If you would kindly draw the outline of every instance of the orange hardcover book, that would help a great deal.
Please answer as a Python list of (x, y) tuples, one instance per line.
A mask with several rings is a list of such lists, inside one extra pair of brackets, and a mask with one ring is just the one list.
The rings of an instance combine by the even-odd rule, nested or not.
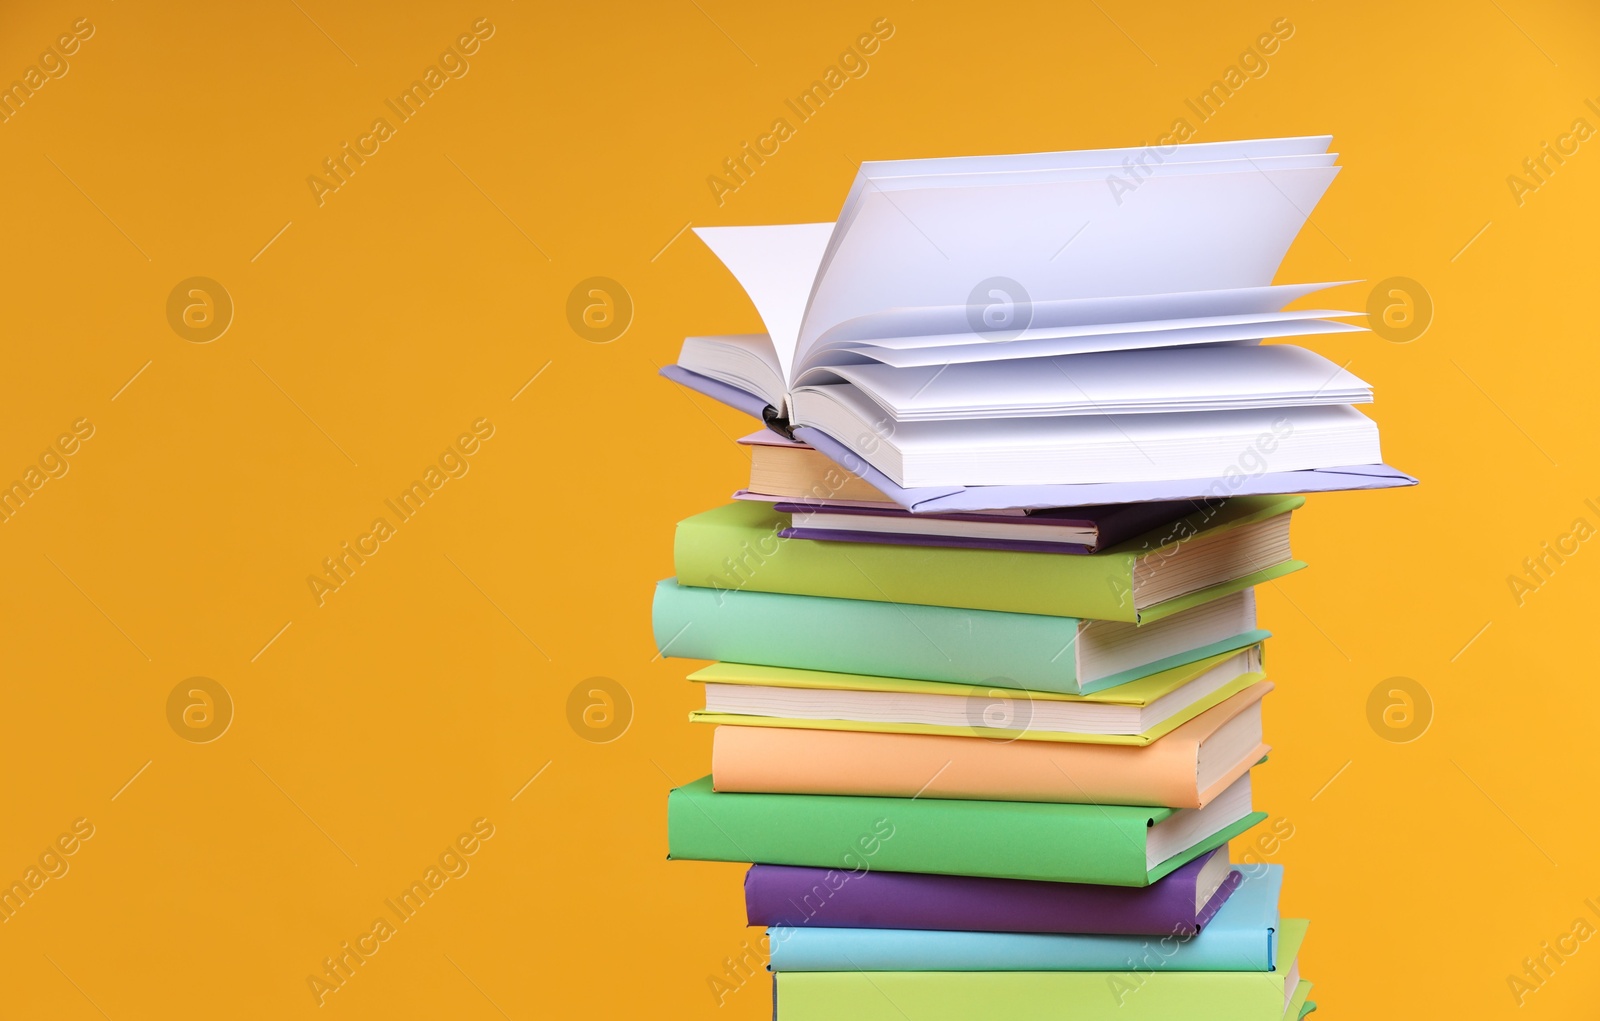
[(1196, 808), (1204, 806), (1263, 758), (1270, 749), (1262, 740), (1261, 701), (1274, 685), (1263, 680), (1240, 691), (1149, 745), (1082, 744), (914, 734), (732, 726), (719, 726), (714, 734), (713, 781), (715, 791), (1012, 801)]

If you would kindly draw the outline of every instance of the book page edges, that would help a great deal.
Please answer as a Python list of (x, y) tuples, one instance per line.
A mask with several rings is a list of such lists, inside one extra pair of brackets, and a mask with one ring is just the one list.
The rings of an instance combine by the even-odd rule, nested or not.
[(1160, 863), (1148, 872), (1148, 882), (1153, 883), (1198, 857), (1227, 843), (1266, 819), (1266, 812), (1254, 811), (1236, 822)]
[(1103, 735), (1024, 731), (908, 723), (885, 723), (838, 720), (814, 720), (776, 717), (747, 716), (696, 710), (689, 712), (689, 721), (701, 724), (917, 734), (937, 734), (947, 736), (985, 738), (995, 740), (1029, 740), (1068, 743), (1110, 744), (1145, 746), (1155, 742), (1200, 714), (1263, 679), (1263, 674), (1252, 673), (1244, 675), (1153, 728), (1137, 735)]
[(895, 693), (988, 697), (996, 691), (1015, 691), (1014, 697), (1025, 700), (1120, 705), (1143, 707), (1156, 699), (1177, 690), (1239, 654), (1237, 648), (1142, 678), (1123, 686), (1126, 690), (1113, 689), (1084, 695), (955, 683), (727, 662), (718, 662), (690, 673), (686, 679), (693, 683), (727, 683), (823, 690), (877, 691)]
[(1305, 562), (1291, 559), (1269, 568), (1235, 579), (1205, 588), (1146, 607), (1139, 608), (1136, 612), (1136, 623), (1146, 623), (1162, 619), (1180, 611), (1208, 602), (1217, 598), (1279, 578), (1307, 567)]

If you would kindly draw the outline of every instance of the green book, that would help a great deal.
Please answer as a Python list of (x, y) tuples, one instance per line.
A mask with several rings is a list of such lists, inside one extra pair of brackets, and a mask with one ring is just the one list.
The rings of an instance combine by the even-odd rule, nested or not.
[(1098, 553), (1084, 555), (783, 539), (790, 518), (764, 502), (739, 501), (687, 518), (677, 526), (674, 550), (677, 583), (727, 593), (757, 591), (1139, 623), (1157, 620), (1305, 567), (1289, 555), (1289, 517), (1305, 501), (1299, 496), (1238, 497)]
[(1316, 1006), (1307, 1002), (1311, 984), (1298, 978), (1298, 956), (1309, 924), (1303, 919), (1284, 919), (1279, 934), (1278, 969), (1272, 972), (1184, 972), (1163, 969), (1163, 959), (1153, 951), (1143, 960), (1133, 959), (1127, 972), (781, 972), (776, 974), (776, 1014), (783, 1021), (830, 1021), (846, 1017), (856, 1021), (961, 1021), (1002, 1017), (1012, 1021), (1170, 1021), (1295, 1021)]
[(1262, 641), (1269, 633), (1256, 628), (1254, 594), (1249, 588), (1148, 624), (755, 591), (729, 591), (681, 585), (670, 579), (658, 583), (653, 601), (652, 624), (658, 649), (666, 656), (824, 671), (1081, 694), (1107, 689)]
[(1248, 773), (1202, 809), (795, 794), (714, 793), (710, 776), (671, 791), (668, 806), (669, 858), (823, 867), (858, 873), (877, 870), (1143, 887), (1260, 822), (1266, 814), (1251, 811)]

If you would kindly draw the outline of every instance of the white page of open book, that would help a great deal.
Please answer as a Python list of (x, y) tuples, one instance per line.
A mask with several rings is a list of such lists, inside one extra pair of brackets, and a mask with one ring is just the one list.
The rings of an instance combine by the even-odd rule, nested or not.
[(1153, 414), (1076, 415), (894, 423), (856, 387), (844, 385), (800, 389), (793, 396), (797, 423), (817, 427), (903, 487), (1009, 485), (1027, 486), (1092, 482), (1124, 482), (1219, 476), (1238, 469), (1239, 452), (1276, 428), (1282, 438), (1267, 460), (1272, 471), (1290, 471), (1339, 465), (1376, 464), (1382, 461), (1377, 425), (1349, 404)]
[[(949, 347), (994, 347), (999, 355), (1005, 344), (1022, 343), (1034, 339), (1083, 337), (1101, 335), (1178, 331), (1202, 327), (1237, 325), (1267, 325), (1334, 317), (1362, 316), (1367, 313), (1326, 309), (1283, 311), (1207, 316), (1192, 316), (1109, 322), (1043, 324), (1036, 314), (1031, 325), (1014, 339), (1006, 338), (987, 339), (984, 334), (970, 331), (926, 336), (896, 336), (879, 338), (841, 346), (848, 350), (858, 350), (866, 347), (903, 351)], [(1263, 330), (1258, 336), (1274, 336), (1270, 330)]]
[[(1146, 160), (1152, 156), (1177, 162), (1253, 158), (1286, 155), (1301, 155), (1327, 152), (1333, 136), (1322, 135), (1183, 144), (1167, 147), (1146, 145), (1110, 149), (1068, 150), (1038, 153), (945, 157), (863, 162), (838, 216), (838, 224), (845, 229), (853, 223), (861, 195), (874, 183), (898, 177), (937, 174), (961, 174), (1108, 165), (1121, 166), (1123, 159)], [(828, 266), (842, 235), (841, 229), (830, 240), (820, 266)]]
[(827, 329), (853, 318), (893, 308), (964, 305), (979, 281), (1002, 276), (1022, 285), (1032, 301), (1267, 286), (1307, 214), (1337, 174), (1338, 167), (1148, 177), (1129, 193), (1117, 193), (1100, 180), (972, 188), (863, 192), (853, 225), (838, 238), (832, 260), (818, 279), (798, 337), (793, 363), (805, 367), (811, 345)]
[(835, 371), (900, 418), (936, 415), (941, 418), (1022, 417), (1030, 413), (1104, 414), (1206, 402), (1224, 410), (1229, 402), (1280, 399), (1286, 404), (1355, 403), (1370, 400), (1370, 385), (1335, 363), (1304, 348), (1285, 345), (1101, 353), (1025, 361), (988, 362), (905, 370), (873, 365), (842, 367)]
[(1120, 165), (1125, 158), (1139, 159), (1150, 152), (1164, 161), (1185, 162), (1325, 153), (1332, 142), (1332, 135), (1320, 135), (1180, 144), (1171, 147), (1141, 146), (1104, 149), (1068, 150), (1034, 153), (924, 158), (862, 162), (860, 173), (872, 180), (921, 175), (999, 172), (1091, 166)]
[[(1171, 161), (1139, 166), (1099, 165), (960, 173), (933, 174), (871, 179), (867, 186), (893, 203), (890, 193), (934, 189), (975, 189), (1001, 186), (1058, 184), (1072, 182), (1103, 182), (1114, 198), (1120, 190), (1131, 191), (1148, 178), (1221, 173), (1255, 173), (1296, 169), (1332, 168), (1338, 154), (1319, 153), (1300, 155), (1275, 155), (1222, 160), (1185, 162)], [(837, 243), (843, 238), (861, 210), (859, 201), (848, 203), (832, 236), (818, 271), (819, 280), (825, 276), (837, 251)], [(817, 348), (813, 343), (808, 349), (808, 358)], [(824, 337), (832, 331), (831, 327), (823, 331)]]
[[(1053, 162), (1025, 157), (955, 158), (973, 165), (962, 171), (911, 172), (916, 165), (951, 163), (937, 160), (909, 161), (875, 165), (892, 167), (895, 175), (877, 176), (866, 168), (857, 176), (818, 270), (819, 278), (826, 273), (841, 243), (861, 210), (860, 196), (867, 190), (885, 192), (931, 188), (975, 188), (1002, 185), (1054, 183), (1075, 180), (1106, 181), (1108, 189), (1123, 188), (1149, 177), (1216, 172), (1240, 172), (1332, 166), (1337, 154), (1296, 151), (1306, 146), (1286, 146), (1284, 153), (1269, 145), (1253, 152), (1237, 144), (1225, 143), (1214, 146), (1177, 146), (1172, 159), (1159, 158), (1149, 163), (1153, 150), (1105, 150), (1035, 155), (1067, 158)], [(1109, 162), (1125, 152), (1127, 164)], [(1321, 135), (1316, 141), (1325, 150), (1329, 137)], [(1120, 185), (1114, 185), (1119, 175), (1125, 175)], [(1210, 152), (1219, 153), (1215, 158), (1206, 158)], [(1204, 149), (1206, 153), (1186, 151)]]
[[(1143, 294), (1032, 303), (1029, 330), (1047, 330), (1070, 326), (1277, 312), (1289, 303), (1321, 290), (1356, 281), (1327, 282), (1161, 294)], [(974, 333), (967, 305), (909, 308), (896, 308), (853, 319), (833, 328), (817, 340), (814, 353), (834, 346), (867, 343), (889, 346), (924, 346), (917, 338), (950, 337), (942, 343), (971, 343), (982, 338)], [(898, 338), (912, 339), (913, 343), (900, 345)]]
[(695, 232), (737, 279), (755, 306), (763, 322), (785, 380), (791, 379), (798, 332), (821, 259), (834, 225), (830, 223), (695, 228)]
[[(1075, 448), (1094, 448), (1104, 445), (1120, 453), (1127, 445), (1200, 443), (1241, 434), (1252, 438), (1272, 430), (1276, 421), (1287, 419), (1296, 438), (1308, 439), (1321, 429), (1353, 427), (1376, 435), (1375, 425), (1351, 405), (1323, 405), (1294, 408), (1253, 409), (1221, 412), (1177, 412), (1157, 414), (1089, 415), (898, 423), (888, 435), (868, 429), (847, 430), (835, 438), (853, 450), (874, 441), (891, 444), (901, 452), (928, 452), (993, 451), (1012, 458), (1064, 443)], [(854, 387), (838, 386), (827, 398), (845, 409), (852, 420), (877, 424), (883, 411)], [(1136, 453), (1124, 459), (1138, 462)]]
[(1216, 346), (1258, 342), (1268, 337), (1287, 338), (1358, 332), (1366, 332), (1367, 327), (1322, 319), (1293, 320), (1268, 326), (1258, 324), (1199, 326), (1173, 330), (1152, 330), (1134, 333), (1103, 333), (1080, 336), (1024, 338), (1002, 343), (993, 342), (902, 350), (865, 346), (830, 350), (828, 363), (803, 371), (796, 382), (810, 383), (826, 376), (834, 364), (860, 364), (865, 360), (899, 368), (1032, 359), (1103, 352), (1169, 348), (1198, 345)]
[[(984, 187), (1011, 184), (1039, 184), (1078, 180), (1104, 181), (1123, 175), (1123, 184), (1132, 185), (1154, 176), (1330, 167), (1335, 164), (1337, 153), (1252, 158), (1243, 160), (1223, 160), (1184, 162), (1167, 162), (1132, 168), (1121, 165), (1107, 165), (966, 174), (921, 175), (873, 180), (872, 190), (891, 192), (935, 188)], [(1126, 177), (1130, 170), (1136, 177)]]

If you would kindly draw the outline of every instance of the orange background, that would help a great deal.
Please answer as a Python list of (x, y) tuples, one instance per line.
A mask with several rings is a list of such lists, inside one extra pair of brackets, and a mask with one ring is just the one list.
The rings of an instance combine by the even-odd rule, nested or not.
[[(665, 791), (708, 770), (709, 731), (689, 725), (688, 663), (656, 660), (647, 618), (652, 582), (669, 574), (673, 522), (724, 499), (748, 468), (731, 441), (751, 423), (655, 377), (687, 333), (756, 329), (754, 310), (685, 226), (830, 219), (861, 159), (1129, 145), (1153, 141), (1279, 17), (1296, 31), (1194, 136), (1198, 141), (1331, 131), (1345, 169), (1284, 263), (1280, 281), (1367, 280), (1337, 293), (1342, 307), (1364, 307), (1371, 281), (1403, 275), (1430, 292), (1437, 314), (1420, 340), (1332, 337), (1311, 345), (1374, 383), (1387, 460), (1425, 479), (1417, 490), (1314, 497), (1295, 527), (1309, 570), (1261, 591), (1277, 692), (1267, 702), (1272, 761), (1258, 773), (1258, 804), (1295, 830), (1269, 857), (1288, 866), (1284, 911), (1315, 921), (1302, 967), (1324, 1008), (1346, 1017), (1511, 1016), (1507, 976), (1586, 916), (1600, 891), (1591, 638), (1600, 555), (1580, 543), (1520, 605), (1507, 579), (1582, 519), (1599, 527), (1591, 310), (1600, 141), (1588, 141), (1518, 205), (1506, 177), (1594, 110), (1600, 14), (1577, 3), (1192, 5), (745, 4), (381, 5), (12, 4), (0, 18), (0, 83), (20, 77), (80, 17), (95, 31), (0, 127), (7, 231), (0, 251), (6, 366), (0, 377), (0, 481), (18, 478), (79, 418), (95, 432), (0, 530), (5, 676), (0, 882), (19, 880), (79, 818), (94, 832), (0, 929), (8, 1017), (321, 1017), (307, 981), (482, 818), (494, 834), (321, 1008), (347, 1017), (767, 1016), (764, 976), (716, 1004), (707, 983), (756, 931), (741, 928), (740, 866), (664, 862)], [(861, 78), (850, 80), (720, 207), (705, 181), (880, 17), (895, 26)], [(306, 580), (481, 418), (494, 435), (320, 607)], [(494, 34), (320, 206), (307, 181), (481, 17)], [(1590, 1017), (1600, 984), (1600, 948), (1579, 948), (1525, 1004), (1544, 1018)], [(166, 713), (169, 692), (196, 675), (215, 680), (235, 704), (230, 727), (209, 744), (186, 741)], [(596, 275), (625, 286), (635, 310), (622, 337), (595, 344), (568, 324), (568, 292)], [(167, 321), (168, 294), (195, 275), (218, 281), (236, 306), (228, 332), (197, 344)], [(1431, 693), (1432, 726), (1412, 743), (1387, 741), (1367, 715), (1369, 692), (1400, 676)], [(605, 744), (568, 715), (568, 694), (592, 677), (613, 678), (632, 699), (628, 730)]]

